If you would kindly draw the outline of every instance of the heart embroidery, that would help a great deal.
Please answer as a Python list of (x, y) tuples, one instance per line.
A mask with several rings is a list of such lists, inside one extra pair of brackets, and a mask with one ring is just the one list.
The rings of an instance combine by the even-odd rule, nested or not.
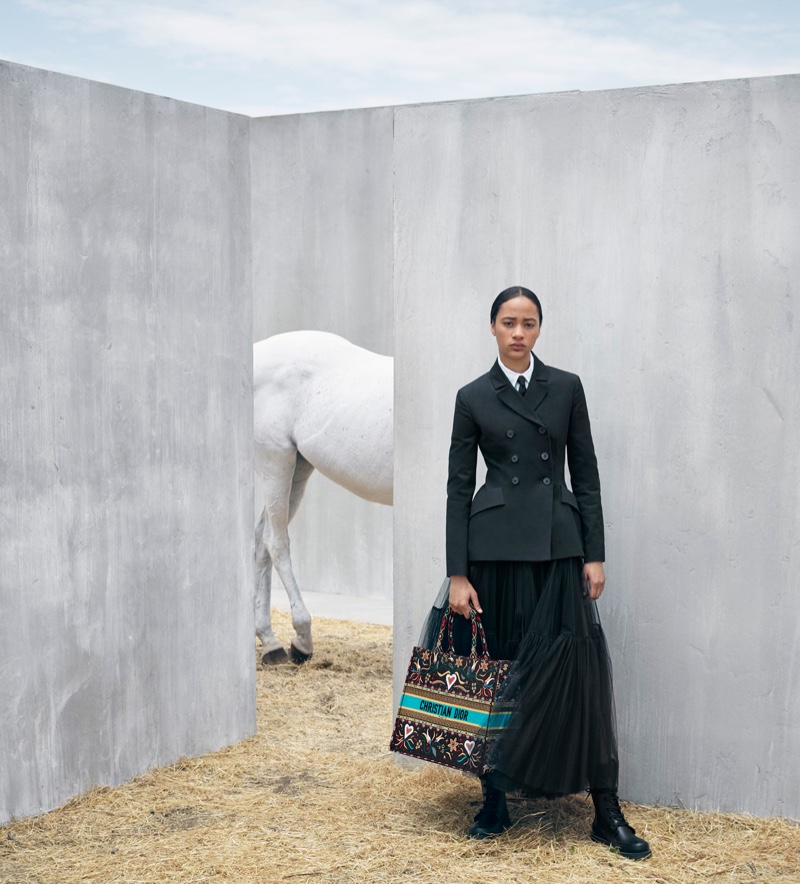
[(475, 742), (472, 740), (466, 740), (464, 743), (464, 747), (467, 754), (471, 756), (471, 754), (475, 746)]
[(413, 725), (406, 724), (404, 728), (404, 738), (407, 740), (414, 731)]
[(452, 689), (453, 686), (457, 679), (457, 675), (452, 673), (446, 675), (446, 679), (447, 685), (448, 690)]

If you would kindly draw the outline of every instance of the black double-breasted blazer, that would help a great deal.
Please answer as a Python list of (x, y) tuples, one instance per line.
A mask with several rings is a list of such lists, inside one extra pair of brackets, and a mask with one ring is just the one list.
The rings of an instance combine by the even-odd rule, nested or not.
[[(491, 370), (459, 390), (456, 399), (449, 459), (446, 532), (447, 575), (467, 575), (469, 562), (493, 560), (541, 561), (582, 555), (586, 561), (604, 561), (604, 534), (599, 475), (584, 391), (578, 375), (547, 366), (536, 358), (531, 382), (524, 398), (511, 384), (496, 361)], [(487, 469), (485, 484), (475, 494), (477, 451), (481, 450)], [(572, 491), (565, 482), (565, 462), (569, 467)]]

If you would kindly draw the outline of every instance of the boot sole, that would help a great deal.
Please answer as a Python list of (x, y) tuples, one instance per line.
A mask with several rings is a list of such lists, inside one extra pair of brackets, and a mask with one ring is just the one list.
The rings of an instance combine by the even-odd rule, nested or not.
[(483, 840), (483, 839), (496, 837), (502, 834), (510, 828), (510, 826), (505, 826), (496, 830), (488, 829), (480, 829), (474, 832), (470, 830), (467, 835), (468, 839), (477, 840)]
[(624, 850), (623, 848), (616, 844), (612, 840), (601, 837), (592, 832), (590, 835), (591, 840), (596, 843), (602, 844), (618, 852), (623, 857), (632, 860), (643, 860), (652, 856), (652, 852), (649, 848), (647, 852), (633, 852)]

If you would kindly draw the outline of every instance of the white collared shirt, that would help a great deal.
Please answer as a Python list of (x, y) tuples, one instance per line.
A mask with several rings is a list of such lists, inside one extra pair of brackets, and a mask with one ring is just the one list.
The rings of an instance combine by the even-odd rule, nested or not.
[(526, 384), (526, 388), (530, 386), (532, 376), (534, 367), (534, 355), (531, 351), (529, 365), (526, 371), (521, 373), (513, 371), (506, 366), (498, 356), (498, 364), (508, 379), (512, 386), (516, 389), (519, 376), (525, 377)]

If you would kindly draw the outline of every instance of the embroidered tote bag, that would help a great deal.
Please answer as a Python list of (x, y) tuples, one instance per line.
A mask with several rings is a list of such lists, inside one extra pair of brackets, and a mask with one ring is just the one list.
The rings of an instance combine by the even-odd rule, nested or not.
[(393, 751), (476, 775), (483, 774), (489, 745), (510, 715), (510, 710), (497, 703), (498, 692), (509, 672), (512, 662), (494, 660), (488, 656), (484, 630), (476, 611), (471, 614), (472, 637), (471, 650), (467, 657), (453, 654), (453, 611), (447, 611), (442, 619), (435, 649), (415, 647), (412, 654), (389, 748)]

